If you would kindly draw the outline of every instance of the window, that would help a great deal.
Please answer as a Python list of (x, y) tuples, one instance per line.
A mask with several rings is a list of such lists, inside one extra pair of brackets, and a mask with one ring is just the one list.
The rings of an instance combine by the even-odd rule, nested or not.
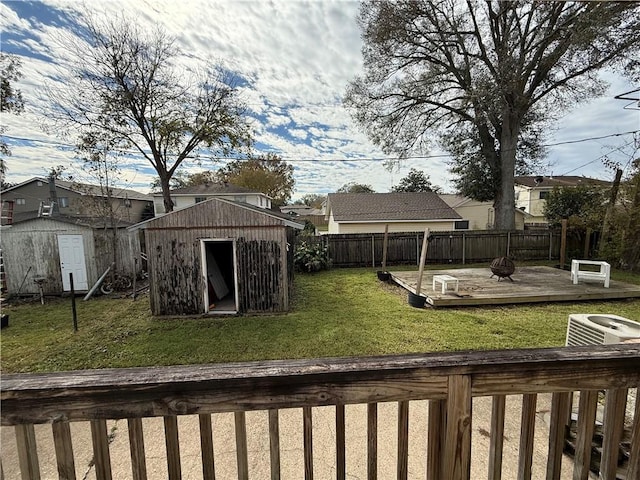
[(58, 197), (59, 207), (64, 208), (69, 207), (69, 198), (67, 197)]
[(203, 202), (207, 200), (207, 197), (195, 197), (195, 203), (198, 203)]
[(41, 181), (37, 181), (37, 183), (36, 183), (38, 187), (39, 187), (43, 186), (43, 182)]
[(26, 204), (26, 200), (23, 198), (16, 198), (15, 201), (16, 205), (24, 205)]
[(455, 230), (468, 230), (469, 228), (469, 221), (467, 220), (461, 220), (459, 221), (455, 221), (455, 227), (454, 225)]
[(548, 196), (549, 192), (547, 191), (541, 191), (539, 195), (539, 198), (542, 199), (546, 199)]

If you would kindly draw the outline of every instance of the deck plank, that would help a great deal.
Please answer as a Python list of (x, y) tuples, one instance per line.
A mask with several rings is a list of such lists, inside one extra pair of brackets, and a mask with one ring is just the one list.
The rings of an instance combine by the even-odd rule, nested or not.
[[(495, 277), (491, 278), (490, 268), (453, 268), (445, 270), (429, 270), (424, 272), (423, 285), (431, 285), (431, 278), (435, 275), (450, 275), (459, 279), (459, 290), (457, 294), (451, 289), (443, 295), (440, 289), (435, 291), (430, 287), (422, 290), (422, 294), (427, 297), (427, 303), (435, 307), (493, 305), (548, 302), (600, 300), (640, 298), (640, 286), (612, 280), (608, 289), (600, 282), (580, 281), (577, 285), (573, 285), (570, 278), (570, 271), (544, 266), (516, 267), (512, 282), (507, 279), (499, 280)], [(418, 271), (393, 271), (389, 273), (393, 281), (410, 292), (415, 293)]]

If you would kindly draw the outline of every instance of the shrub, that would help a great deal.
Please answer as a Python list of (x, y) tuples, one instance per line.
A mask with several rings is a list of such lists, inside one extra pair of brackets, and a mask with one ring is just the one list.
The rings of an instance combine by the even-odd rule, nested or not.
[(294, 254), (294, 265), (297, 271), (308, 272), (314, 272), (329, 268), (330, 264), (328, 253), (328, 245), (322, 244), (309, 244), (302, 240), (296, 247)]

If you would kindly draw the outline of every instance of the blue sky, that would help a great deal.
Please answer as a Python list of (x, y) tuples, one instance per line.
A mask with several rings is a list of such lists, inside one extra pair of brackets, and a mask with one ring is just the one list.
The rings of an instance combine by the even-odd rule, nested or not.
[[(185, 62), (214, 57), (244, 80), (242, 94), (251, 111), (258, 149), (277, 153), (295, 167), (296, 198), (307, 193), (329, 193), (349, 182), (370, 184), (377, 192), (386, 192), (413, 168), (425, 171), (436, 185), (452, 190), (446, 159), (438, 149), (424, 153), (433, 157), (406, 160), (391, 173), (383, 165), (384, 156), (355, 125), (341, 103), (347, 84), (362, 69), (360, 33), (355, 20), (358, 10), (358, 1), (234, 1), (186, 0), (180, 1), (108, 0), (103, 2), (87, 2), (88, 7), (97, 15), (123, 14), (145, 27), (162, 26), (189, 55)], [(42, 175), (52, 166), (65, 165), (69, 173), (82, 176), (67, 145), (69, 141), (44, 132), (38, 114), (43, 100), (41, 93), (45, 78), (56, 78), (55, 64), (61, 57), (55, 38), (61, 31), (73, 30), (83, 4), (76, 1), (56, 1), (34, 2), (3, 1), (0, 5), (1, 50), (21, 56), (24, 77), (18, 84), (27, 103), (25, 113), (19, 116), (4, 115), (0, 123), (8, 126), (7, 136), (13, 153), (7, 160), (9, 182), (18, 182)], [(640, 110), (626, 109), (629, 101), (615, 100), (614, 96), (631, 90), (635, 87), (622, 78), (610, 75), (611, 86), (605, 96), (580, 105), (558, 121), (547, 137), (550, 144), (640, 130)], [(610, 178), (614, 174), (600, 161), (603, 154), (625, 165), (628, 159), (615, 150), (633, 139), (630, 134), (602, 139), (550, 147), (541, 174), (566, 174)], [(123, 186), (147, 192), (155, 172), (145, 161), (132, 158), (124, 164)], [(217, 168), (220, 164), (187, 167), (191, 173), (207, 167)]]

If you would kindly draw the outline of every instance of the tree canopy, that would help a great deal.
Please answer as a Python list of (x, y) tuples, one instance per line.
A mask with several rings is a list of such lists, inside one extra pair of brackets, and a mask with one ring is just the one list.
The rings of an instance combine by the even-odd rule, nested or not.
[(126, 149), (133, 148), (149, 162), (158, 174), (166, 211), (173, 211), (173, 205), (169, 193), (171, 178), (183, 162), (198, 160), (203, 151), (212, 156), (226, 155), (232, 150), (248, 145), (250, 141), (249, 129), (244, 116), (244, 107), (234, 86), (234, 79), (218, 64), (207, 62), (195, 67), (180, 67), (180, 61), (187, 57), (163, 30), (145, 31), (134, 21), (119, 17), (101, 22), (87, 16), (80, 35), (69, 35), (58, 39), (69, 56), (60, 62), (66, 83), (48, 84), (47, 91), (51, 107), (46, 114), (54, 123), (57, 131), (67, 128), (75, 133), (96, 132), (107, 135), (115, 148)]
[(327, 196), (323, 194), (316, 194), (313, 193), (309, 194), (305, 194), (299, 199), (294, 202), (294, 205), (306, 205), (310, 207), (317, 208), (321, 208), (323, 202), (326, 200)]
[(438, 193), (441, 191), (440, 187), (433, 185), (430, 180), (429, 175), (427, 175), (422, 171), (412, 168), (406, 176), (400, 180), (399, 184), (393, 186), (391, 190), (394, 192), (434, 192)]
[(361, 184), (354, 182), (349, 182), (340, 187), (335, 193), (375, 193), (375, 192), (371, 185), (365, 184)]
[(509, 2), (494, 0), (364, 0), (359, 17), (363, 38), (364, 74), (355, 78), (347, 89), (345, 101), (369, 137), (387, 153), (404, 157), (437, 144), (453, 155), (452, 170), (460, 193), (482, 201), (493, 200), (496, 211), (496, 227), (503, 229), (514, 229), (514, 175), (526, 173), (544, 153), (542, 137), (547, 124), (576, 103), (604, 92), (605, 85), (597, 76), (598, 71), (607, 67), (617, 68), (638, 77), (640, 64), (637, 53), (640, 42), (640, 4), (633, 2)]
[(265, 155), (251, 156), (247, 159), (231, 161), (215, 172), (217, 180), (248, 188), (265, 194), (272, 198), (272, 205), (279, 206), (286, 204), (290, 199), (294, 189), (293, 166), (282, 160), (279, 156), (270, 153)]
[[(15, 56), (0, 52), (0, 111), (4, 114), (9, 113), (20, 114), (24, 109), (24, 102), (21, 91), (15, 87), (14, 83), (22, 77), (20, 59)], [(7, 166), (4, 157), (11, 155), (11, 151), (4, 139), (0, 138), (0, 188), (3, 189), (9, 186), (4, 183)], [(0, 135), (6, 131), (6, 126), (0, 124)]]
[(556, 187), (548, 193), (543, 209), (543, 214), (552, 228), (560, 226), (562, 219), (567, 219), (572, 228), (596, 228), (601, 225), (605, 214), (607, 189), (596, 185), (585, 184), (568, 187)]

